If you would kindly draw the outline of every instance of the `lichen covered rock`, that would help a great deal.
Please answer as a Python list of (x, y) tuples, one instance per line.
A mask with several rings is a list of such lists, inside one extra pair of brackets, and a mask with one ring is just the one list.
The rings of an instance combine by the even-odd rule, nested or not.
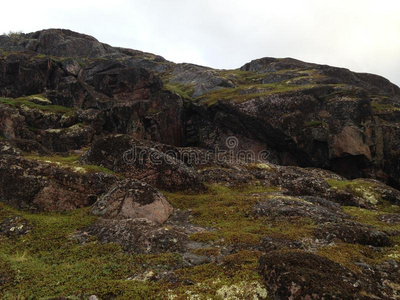
[(166, 221), (172, 213), (173, 209), (164, 196), (157, 190), (148, 184), (133, 180), (124, 180), (124, 181), (116, 183), (104, 196), (97, 201), (91, 210), (93, 214), (101, 216), (104, 218), (115, 219), (130, 219), (145, 218), (160, 224)]

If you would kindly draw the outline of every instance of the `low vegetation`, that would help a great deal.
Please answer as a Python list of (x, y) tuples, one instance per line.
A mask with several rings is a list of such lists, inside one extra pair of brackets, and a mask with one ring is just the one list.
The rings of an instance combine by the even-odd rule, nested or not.
[(210, 193), (195, 195), (191, 195), (176, 193), (165, 193), (169, 201), (174, 207), (182, 209), (191, 209), (194, 217), (193, 222), (204, 227), (217, 228), (216, 231), (195, 234), (191, 238), (197, 241), (211, 241), (223, 244), (257, 244), (264, 233), (269, 230), (269, 225), (261, 221), (257, 221), (251, 216), (252, 208), (260, 199), (255, 196), (248, 196), (253, 194), (278, 191), (279, 189), (275, 187), (262, 187), (258, 186), (233, 189), (218, 185), (209, 185)]
[[(258, 260), (262, 254), (256, 247), (264, 236), (294, 240), (306, 240), (312, 238), (317, 225), (309, 218), (294, 217), (281, 219), (253, 216), (252, 207), (261, 199), (265, 199), (280, 191), (277, 187), (260, 186), (255, 184), (230, 188), (220, 185), (209, 185), (207, 194), (164, 193), (174, 207), (184, 210), (190, 210), (193, 217), (190, 222), (209, 229), (189, 236), (191, 240), (209, 245), (208, 247), (192, 250), (194, 254), (212, 257), (220, 257), (223, 247), (234, 247), (238, 250), (231, 254), (225, 255), (219, 263), (210, 263), (197, 266), (184, 266), (182, 257), (175, 253), (154, 254), (150, 255), (126, 253), (116, 244), (101, 244), (93, 237), (89, 243), (81, 245), (71, 238), (75, 231), (96, 221), (96, 217), (89, 215), (87, 208), (61, 214), (34, 214), (15, 210), (0, 203), (0, 222), (6, 218), (17, 215), (28, 221), (33, 230), (25, 236), (18, 238), (0, 238), (0, 267), (8, 273), (7, 281), (0, 293), (4, 299), (29, 299), (29, 295), (40, 297), (74, 296), (79, 298), (94, 294), (101, 298), (112, 294), (117, 299), (142, 299), (146, 297), (161, 299), (222, 299), (233, 297), (246, 300), (249, 295), (255, 295), (262, 299), (268, 299), (261, 275), (258, 272)], [(356, 272), (361, 271), (356, 262), (375, 264), (388, 259), (399, 259), (398, 241), (393, 238), (393, 247), (387, 247), (382, 251), (376, 251), (368, 246), (343, 243), (334, 243), (321, 248), (316, 252)], [(375, 211), (354, 207), (344, 207), (344, 212), (352, 216), (354, 220), (374, 227), (380, 230), (400, 230), (400, 225), (392, 225), (379, 221), (378, 217), (385, 213), (399, 213), (399, 208), (381, 200)], [(138, 275), (165, 272), (173, 269), (175, 276), (184, 280), (173, 283), (165, 280), (155, 281), (143, 281), (135, 279)], [(66, 157), (29, 157), (35, 159), (49, 161), (67, 166), (75, 165), (79, 156)], [(329, 181), (334, 188), (350, 189), (354, 182)]]
[(351, 193), (356, 196), (360, 197), (366, 200), (371, 204), (377, 204), (382, 201), (381, 195), (376, 191), (376, 187), (372, 182), (365, 180), (361, 179), (353, 180), (337, 180), (331, 179), (326, 181), (332, 188), (336, 189), (345, 190)]
[(237, 103), (244, 102), (256, 98), (263, 97), (275, 94), (297, 91), (306, 90), (315, 86), (310, 84), (304, 85), (291, 85), (284, 83), (277, 83), (275, 84), (264, 84), (244, 85), (237, 88), (228, 88), (222, 89), (208, 93), (200, 97), (201, 101), (209, 105), (213, 105), (220, 101), (231, 101)]
[(10, 31), (7, 33), (3, 33), (3, 35), (7, 35), (9, 37), (13, 40), (16, 41), (20, 41), (24, 40), (24, 33), (21, 31)]
[(192, 96), (194, 92), (194, 88), (192, 86), (188, 85), (180, 84), (176, 84), (169, 82), (170, 83), (166, 83), (164, 87), (168, 90), (174, 92), (182, 97), (182, 98), (190, 100), (193, 100)]
[(43, 111), (43, 112), (56, 113), (68, 115), (73, 115), (77, 109), (56, 105), (52, 105), (50, 101), (41, 95), (33, 95), (25, 97), (17, 98), (0, 98), (0, 103), (2, 103), (13, 107), (20, 108), (26, 107), (32, 109), (37, 109)]
[(101, 297), (107, 296), (110, 292), (124, 299), (142, 299), (148, 295), (157, 294), (161, 291), (160, 284), (133, 282), (127, 279), (142, 269), (141, 264), (147, 257), (137, 257), (123, 252), (121, 248), (114, 244), (101, 245), (95, 241), (85, 245), (80, 245), (69, 237), (78, 229), (82, 228), (94, 222), (95, 218), (89, 215), (85, 209), (78, 210), (65, 214), (33, 214), (16, 211), (0, 203), (0, 221), (9, 216), (19, 215), (29, 222), (34, 229), (24, 237), (10, 239), (4, 238), (0, 239), (0, 264), (10, 276), (5, 287), (0, 287), (0, 294), (2, 299), (32, 299), (32, 294), (36, 298), (46, 298), (75, 295), (77, 298), (95, 292)]
[(320, 127), (327, 128), (328, 126), (328, 124), (326, 122), (322, 121), (309, 121), (311, 122), (307, 122), (304, 126), (305, 128), (312, 127)]
[(41, 161), (57, 165), (57, 166), (67, 168), (77, 172), (90, 173), (95, 173), (99, 172), (114, 175), (121, 177), (122, 176), (104, 167), (95, 165), (85, 165), (79, 164), (79, 155), (59, 156), (44, 156), (28, 155), (24, 158), (31, 160)]
[(396, 112), (400, 112), (400, 107), (393, 106), (391, 105), (373, 101), (371, 103), (371, 107), (374, 113), (378, 114), (391, 113)]

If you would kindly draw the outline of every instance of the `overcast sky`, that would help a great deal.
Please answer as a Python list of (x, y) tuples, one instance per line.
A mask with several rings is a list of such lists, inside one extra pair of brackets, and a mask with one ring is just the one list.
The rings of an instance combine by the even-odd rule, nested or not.
[(97, 0), (40, 1), (24, 0), (22, 1), (5, 1), (1, 5), (0, 32), (17, 31), (30, 32), (46, 28), (66, 28), (91, 35), (103, 42), (113, 45), (137, 49), (161, 55), (175, 62), (189, 62), (217, 68), (236, 68), (253, 59), (264, 57), (291, 57), (306, 61), (349, 68), (354, 71), (375, 73), (386, 77), (400, 86), (400, 0), (337, 0), (333, 1), (313, 0), (158, 0), (124, 0), (102, 1)]

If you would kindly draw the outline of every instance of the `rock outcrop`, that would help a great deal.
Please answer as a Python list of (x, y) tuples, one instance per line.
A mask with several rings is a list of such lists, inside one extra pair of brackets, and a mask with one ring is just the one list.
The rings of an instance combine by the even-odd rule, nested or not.
[(252, 61), (235, 70), (219, 70), (191, 64), (176, 64), (154, 54), (107, 45), (90, 36), (62, 29), (51, 29), (25, 34), (0, 35), (0, 297), (7, 299), (21, 298), (178, 299), (398, 299), (400, 295), (399, 267), (400, 263), (400, 89), (382, 77), (291, 59), (263, 58)]
[(144, 218), (159, 224), (164, 223), (174, 211), (172, 207), (161, 193), (150, 185), (138, 181), (126, 180), (117, 183), (100, 199), (96, 202), (92, 209), (92, 213), (109, 219), (135, 219)]
[(127, 177), (148, 183), (162, 189), (166, 189), (171, 191), (186, 190), (199, 191), (206, 190), (197, 172), (193, 169), (174, 157), (154, 148), (155, 144), (151, 147), (127, 135), (114, 135), (106, 138), (96, 140), (88, 151), (81, 157), (81, 162), (89, 164), (102, 165), (118, 173), (122, 173)]

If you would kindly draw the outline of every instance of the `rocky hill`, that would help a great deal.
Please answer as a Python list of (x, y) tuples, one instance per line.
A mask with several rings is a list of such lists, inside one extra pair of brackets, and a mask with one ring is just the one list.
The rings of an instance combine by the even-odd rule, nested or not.
[(400, 299), (400, 88), (380, 76), (352, 72), (346, 69), (308, 63), (292, 59), (261, 58), (234, 70), (219, 70), (191, 64), (176, 64), (154, 54), (106, 45), (89, 36), (67, 30), (51, 29), (25, 34), (0, 35), (0, 295), (5, 299), (143, 299)]

